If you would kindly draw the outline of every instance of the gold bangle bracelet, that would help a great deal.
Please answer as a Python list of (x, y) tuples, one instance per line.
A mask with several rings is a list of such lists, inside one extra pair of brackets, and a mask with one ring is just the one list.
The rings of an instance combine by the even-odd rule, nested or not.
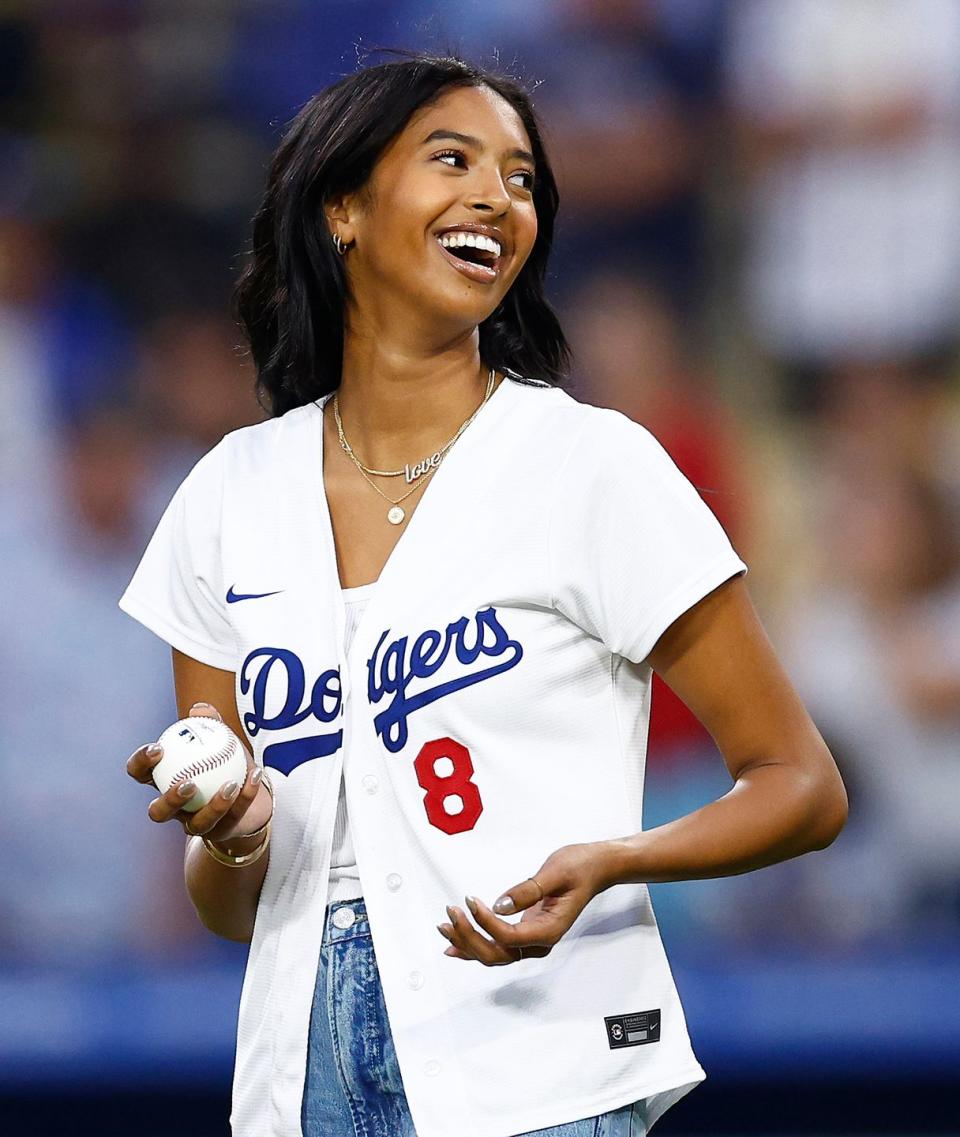
[[(234, 840), (244, 840), (262, 835), (263, 839), (259, 845), (250, 853), (234, 856), (219, 849), (213, 841), (205, 836), (202, 839), (204, 847), (211, 857), (219, 863), (229, 867), (243, 867), (253, 864), (263, 856), (269, 843), (270, 833), (272, 824), (273, 810), (267, 821), (262, 826), (248, 834), (236, 835)], [(274, 791), (271, 782), (264, 771), (260, 777), (271, 798), (271, 804), (275, 801)]]
[(253, 864), (263, 856), (269, 846), (270, 838), (271, 821), (267, 821), (266, 825), (263, 840), (252, 852), (237, 856), (233, 856), (222, 851), (207, 837), (202, 838), (203, 846), (207, 852), (215, 861), (228, 867), (244, 867)]

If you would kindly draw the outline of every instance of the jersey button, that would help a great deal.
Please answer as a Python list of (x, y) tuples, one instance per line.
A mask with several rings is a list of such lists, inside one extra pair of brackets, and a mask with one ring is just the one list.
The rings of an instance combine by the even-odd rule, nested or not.
[(424, 975), (420, 971), (414, 970), (409, 973), (408, 978), (408, 984), (412, 990), (419, 990), (424, 985), (425, 979)]
[(429, 1077), (433, 1077), (439, 1074), (441, 1070), (441, 1063), (436, 1060), (429, 1060), (424, 1067), (424, 1073)]
[(386, 881), (387, 887), (392, 891), (396, 891), (402, 886), (402, 877), (398, 874), (392, 873), (387, 876)]
[(362, 778), (362, 784), (367, 793), (372, 795), (378, 791), (379, 783), (378, 779), (374, 776), (368, 774)]
[(333, 915), (333, 922), (336, 927), (340, 929), (345, 929), (349, 928), (354, 924), (356, 917), (354, 911), (349, 907), (345, 907), (336, 909)]

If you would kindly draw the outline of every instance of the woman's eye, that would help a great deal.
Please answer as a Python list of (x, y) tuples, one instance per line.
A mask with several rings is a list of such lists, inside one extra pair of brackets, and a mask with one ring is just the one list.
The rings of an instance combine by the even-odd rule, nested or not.
[[(455, 161), (446, 164), (454, 166), (459, 162), (466, 163), (466, 156), (462, 151), (456, 150), (448, 150), (436, 153), (433, 157), (440, 160), (452, 159)], [(511, 178), (520, 178), (525, 179), (521, 187), (531, 192), (534, 187), (535, 176), (532, 171), (522, 170), (510, 175)]]

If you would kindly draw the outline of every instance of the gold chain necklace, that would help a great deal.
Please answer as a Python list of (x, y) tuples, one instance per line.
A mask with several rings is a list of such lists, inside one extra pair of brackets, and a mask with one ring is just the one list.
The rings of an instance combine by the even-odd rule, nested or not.
[[(340, 445), (344, 452), (351, 456), (360, 469), (371, 475), (383, 477), (405, 476), (405, 480), (409, 484), (439, 464), (446, 452), (457, 440), (473, 419), (476, 413), (462, 425), (455, 435), (432, 455), (411, 466), (406, 464), (402, 469), (394, 471), (376, 470), (364, 464), (355, 453), (345, 437), (339, 412), (338, 397), (334, 395), (334, 413)], [(493, 388), (495, 370), (491, 369), (483, 402), (489, 398)]]
[[(391, 524), (399, 525), (406, 519), (406, 513), (399, 504), (414, 493), (426, 479), (436, 471), (448, 451), (473, 421), (492, 394), (496, 371), (491, 368), (485, 394), (480, 404), (449, 441), (432, 455), (411, 467), (407, 465), (400, 471), (377, 471), (366, 466), (362, 463), (346, 440), (339, 412), (338, 393), (333, 396), (334, 415), (341, 447), (367, 482), (391, 507), (387, 513), (387, 519)], [(407, 482), (413, 486), (398, 499), (392, 499), (371, 479), (370, 474), (390, 477), (404, 475)]]

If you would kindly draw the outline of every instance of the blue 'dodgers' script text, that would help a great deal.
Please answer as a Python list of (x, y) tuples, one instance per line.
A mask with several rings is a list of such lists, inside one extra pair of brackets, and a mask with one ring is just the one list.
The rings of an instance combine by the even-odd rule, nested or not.
[[(473, 619), (462, 617), (448, 624), (443, 632), (429, 628), (413, 639), (404, 635), (387, 644), (389, 629), (381, 635), (367, 664), (367, 692), (370, 705), (387, 704), (373, 719), (374, 728), (388, 752), (397, 753), (408, 743), (408, 717), (418, 710), (456, 692), (505, 672), (518, 664), (523, 656), (522, 644), (508, 635), (492, 606), (477, 612)], [(339, 668), (323, 671), (308, 689), (304, 663), (293, 650), (277, 647), (261, 647), (250, 652), (242, 664), (239, 680), (241, 694), (250, 696), (253, 708), (243, 714), (243, 723), (251, 738), (263, 731), (286, 731), (310, 719), (322, 725), (332, 724), (342, 715), (343, 703)], [(313, 733), (268, 744), (263, 750), (263, 763), (285, 774), (313, 759), (332, 755), (343, 745), (342, 727), (318, 734)], [(450, 675), (441, 682), (424, 686), (420, 684), (443, 669)], [(476, 663), (485, 660), (497, 661), (477, 668)]]
[[(374, 726), (387, 750), (396, 753), (406, 745), (408, 734), (408, 717), (414, 712), (464, 688), (491, 678), (517, 665), (524, 654), (521, 644), (510, 637), (498, 618), (494, 608), (490, 607), (477, 612), (473, 621), (463, 617), (447, 625), (444, 633), (434, 629), (426, 629), (411, 643), (408, 636), (399, 637), (384, 648), (389, 628), (380, 638), (368, 663), (368, 701), (375, 706), (388, 697), (387, 706), (374, 717)], [(416, 681), (430, 678), (445, 664), (452, 648), (456, 662), (471, 669), (481, 656), (498, 660), (495, 664), (459, 674), (433, 686), (419, 688)]]

